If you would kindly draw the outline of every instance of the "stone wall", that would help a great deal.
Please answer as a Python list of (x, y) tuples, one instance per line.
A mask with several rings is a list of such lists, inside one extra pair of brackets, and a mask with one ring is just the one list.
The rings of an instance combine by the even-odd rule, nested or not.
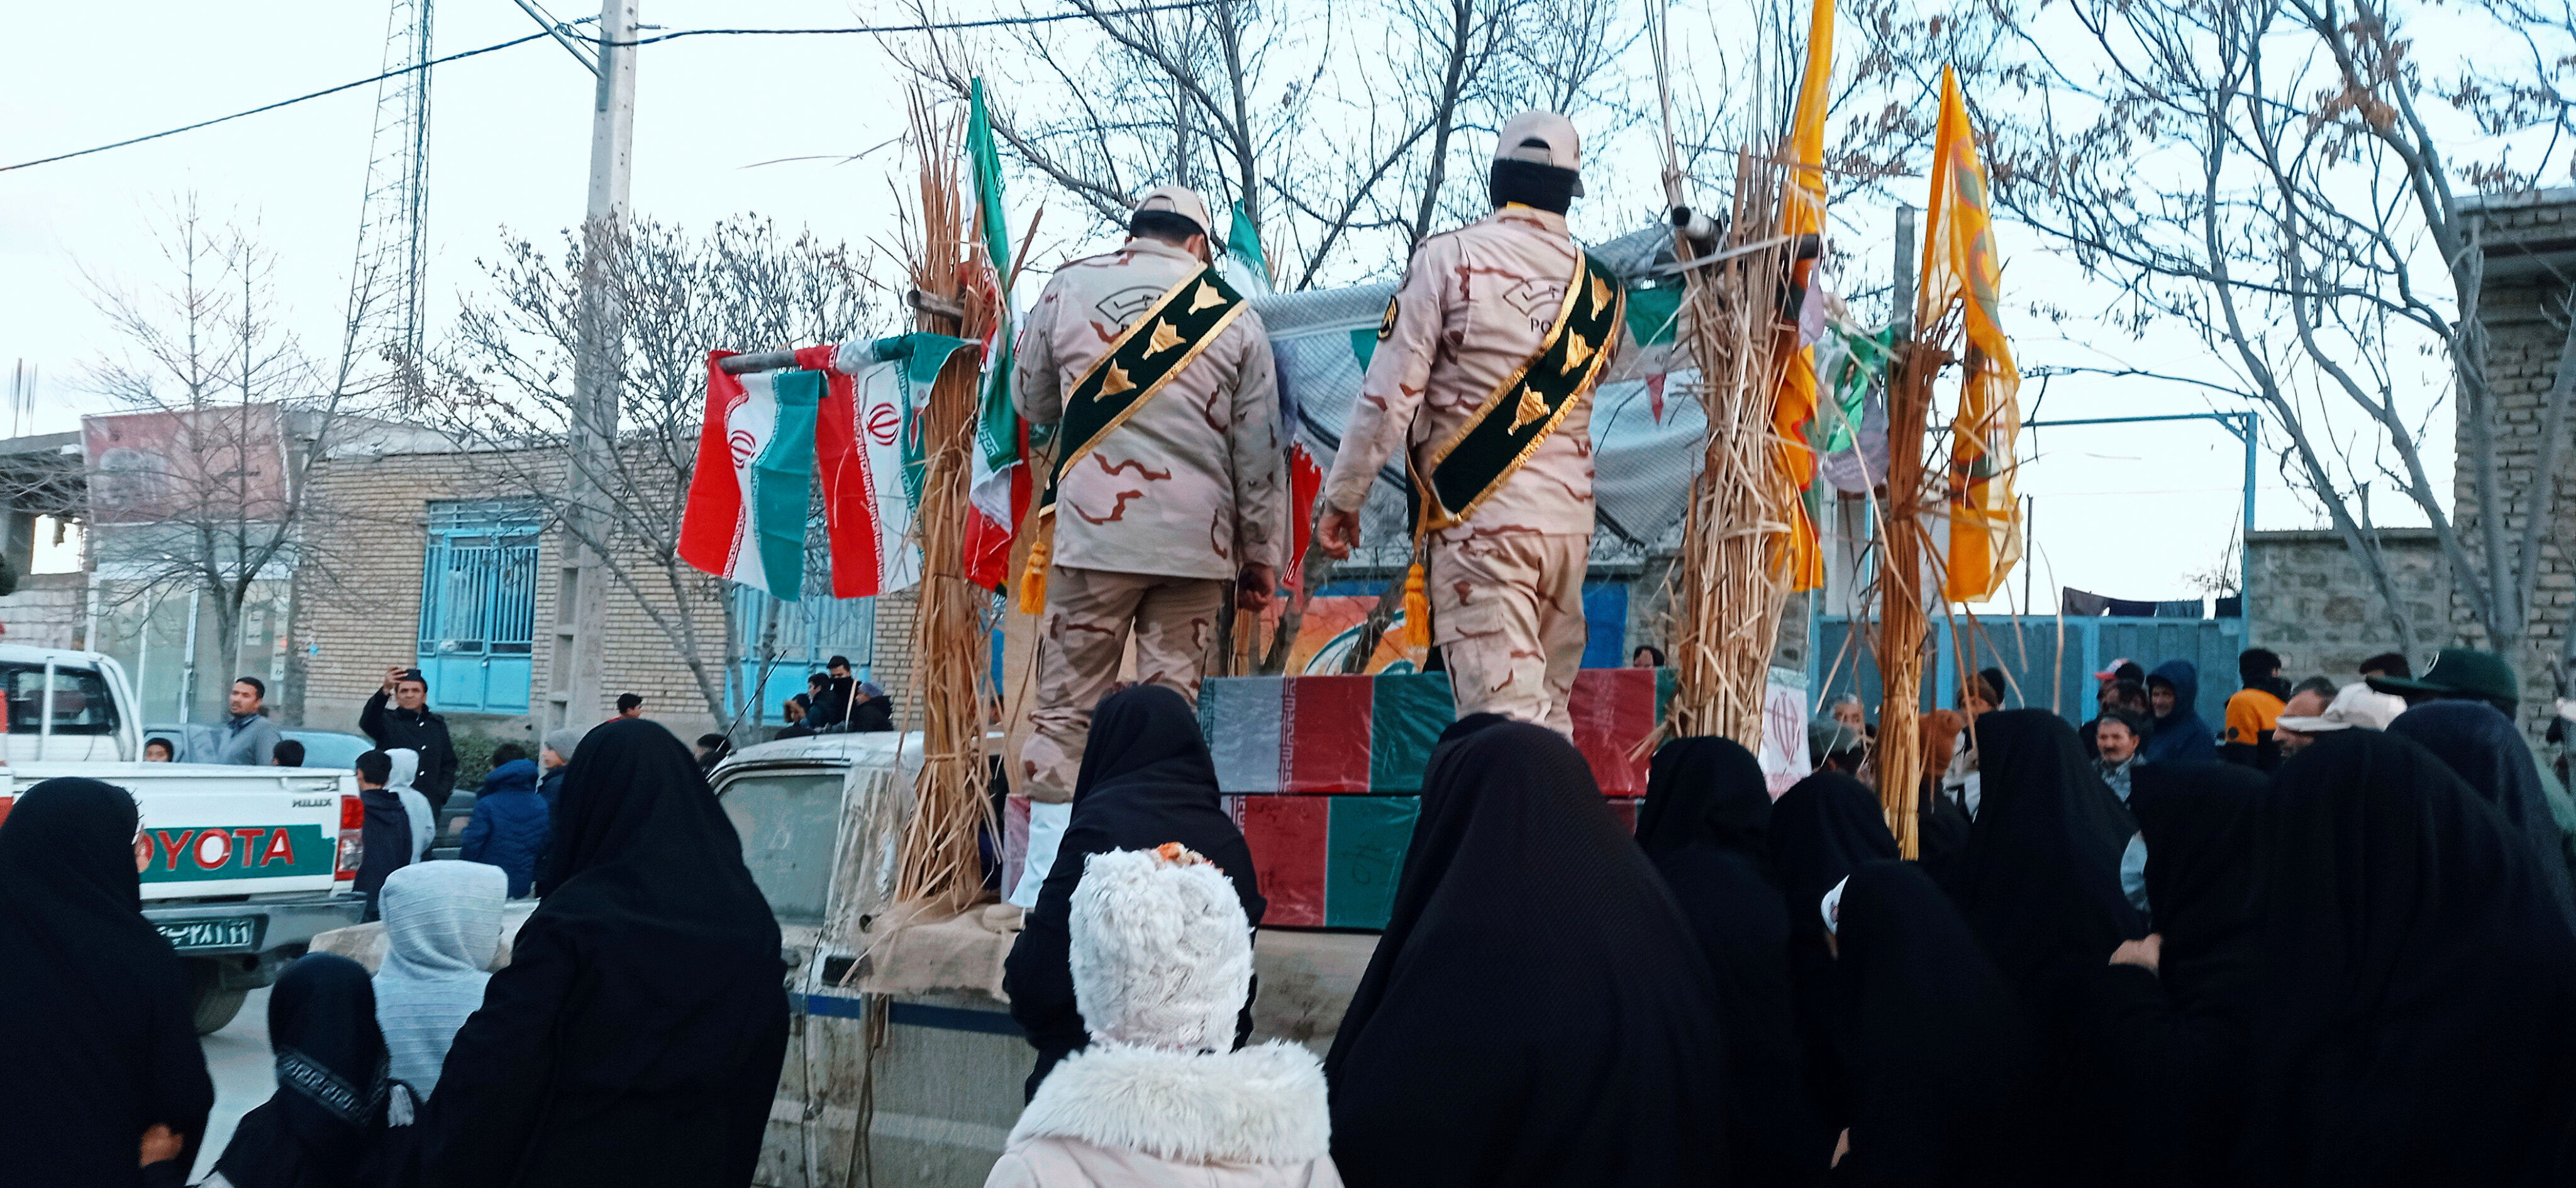
[[(2373, 655), (2399, 649), (2399, 638), (2375, 589), (2341, 536), (2332, 530), (2260, 531), (2252, 536), (2253, 640), (2283, 656), (2285, 677), (2293, 682), (2321, 674), (2341, 684), (2358, 679), (2357, 662)], [(2447, 637), (2450, 600), (2449, 569), (2431, 529), (2381, 529), (2377, 535), (2406, 614), (2426, 647), (2436, 645)], [(2419, 655), (2411, 659), (2419, 666), (2429, 657)]]
[[(2533, 512), (2545, 514), (2538, 576), (2524, 651), (2515, 658), (2524, 691), (2522, 725), (2537, 739), (2556, 689), (2550, 662), (2565, 644), (2576, 605), (2576, 445), (2562, 438), (2552, 474), (2538, 474), (2543, 410), (2568, 333), (2561, 305), (2570, 296), (2565, 277), (2576, 268), (2576, 190), (2561, 189), (2482, 205), (2479, 234), (2487, 262), (2480, 312), (2490, 340), (2486, 371), (2497, 397), (2491, 431), (2496, 449), (2496, 489), (2503, 495), (2506, 547), (2515, 549)], [(2483, 558), (2474, 455), (2475, 425), (2456, 399), (2454, 518), (2463, 545), (2473, 558)], [(2458, 641), (2485, 647), (2485, 631), (2471, 598), (2456, 589), (2450, 604), (2450, 626)]]
[(0, 642), (31, 646), (74, 649), (87, 647), (87, 574), (80, 573), (30, 575), (22, 577), (15, 593), (0, 598)]

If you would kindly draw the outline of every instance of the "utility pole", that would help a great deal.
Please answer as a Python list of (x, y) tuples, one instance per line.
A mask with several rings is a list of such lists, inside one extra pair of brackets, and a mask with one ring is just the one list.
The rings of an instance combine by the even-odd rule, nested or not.
[(574, 396), (567, 437), (564, 560), (557, 591), (555, 648), (545, 706), (549, 730), (595, 719), (604, 684), (605, 559), (582, 541), (604, 539), (610, 519), (604, 485), (613, 479), (622, 379), (622, 315), (610, 286), (629, 206), (636, 58), (635, 35), (638, 0), (605, 0), (597, 25), (595, 102), (575, 357)]

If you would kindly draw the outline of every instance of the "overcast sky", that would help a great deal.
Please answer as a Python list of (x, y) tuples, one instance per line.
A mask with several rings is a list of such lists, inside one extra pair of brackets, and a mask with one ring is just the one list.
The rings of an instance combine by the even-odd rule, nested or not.
[[(0, 429), (51, 433), (106, 405), (81, 387), (82, 371), (118, 346), (91, 301), (98, 286), (148, 287), (164, 281), (152, 230), (190, 192), (208, 215), (252, 225), (278, 256), (280, 292), (307, 343), (330, 343), (351, 267), (375, 100), (372, 86), (198, 132), (0, 177), (0, 369), (22, 359), (43, 374), (33, 422)], [(641, 50), (632, 196), (640, 212), (690, 226), (749, 211), (859, 244), (888, 237), (890, 149), (851, 164), (776, 159), (856, 153), (900, 134), (902, 99), (891, 64), (869, 37), (703, 37)], [(120, 139), (362, 78), (381, 69), (384, 7), (355, 0), (279, 0), (227, 5), (140, 0), (107, 12), (95, 6), (14, 3), (0, 19), (0, 40), (18, 49), (0, 82), (0, 165)], [(2134, 599), (2190, 596), (2187, 575), (2224, 561), (2238, 523), (2243, 447), (2213, 422), (2057, 431), (2025, 439), (2021, 491), (2036, 497), (2035, 601), (2046, 610), (2058, 583)], [(431, 334), (439, 333), (504, 229), (550, 241), (582, 217), (593, 79), (560, 48), (544, 40), (440, 68), (435, 82), (429, 201)], [(2188, 341), (2138, 343), (2087, 316), (2100, 302), (2070, 264), (2047, 255), (2026, 231), (2003, 227), (2007, 297), (2074, 309), (2063, 324), (2007, 324), (2025, 372), (2053, 364), (2175, 366), (2198, 349)], [(870, 20), (839, 0), (643, 0), (643, 20), (668, 27), (848, 25)], [(2214, 406), (2196, 389), (2065, 376), (2052, 381), (2038, 416), (2052, 418), (2204, 411)], [(535, 26), (510, 0), (450, 0), (438, 6), (437, 50), (441, 55), (521, 36)], [(1859, 241), (1851, 270), (1883, 280), (1887, 210), (1845, 208), (1841, 237)], [(2258, 508), (2260, 528), (2316, 527), (2265, 456)], [(2447, 412), (2433, 459), (2448, 490)], [(562, 0), (557, 16), (589, 15), (581, 0)], [(2023, 386), (2025, 416), (2042, 391), (2035, 378)], [(1025, 182), (1012, 200), (1035, 205)]]

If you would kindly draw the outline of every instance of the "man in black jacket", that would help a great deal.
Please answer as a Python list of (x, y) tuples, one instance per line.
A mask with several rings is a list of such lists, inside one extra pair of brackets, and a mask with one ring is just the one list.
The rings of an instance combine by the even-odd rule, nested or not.
[(359, 720), (360, 729), (383, 751), (409, 747), (421, 757), (414, 787), (428, 799), (434, 813), (443, 813), (456, 781), (457, 759), (444, 718), (426, 708), (426, 679), (418, 668), (388, 668), (384, 685), (366, 704)]
[(379, 898), (381, 887), (392, 872), (409, 864), (413, 834), (408, 816), (398, 795), (384, 787), (391, 771), (391, 758), (380, 750), (371, 750), (356, 758), (354, 765), (364, 813), (361, 835), (361, 859), (352, 891), (365, 898), (363, 923), (380, 919)]

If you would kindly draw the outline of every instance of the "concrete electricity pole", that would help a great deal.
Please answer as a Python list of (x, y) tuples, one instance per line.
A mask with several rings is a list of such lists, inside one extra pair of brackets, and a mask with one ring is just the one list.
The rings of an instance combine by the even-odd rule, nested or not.
[(567, 520), (556, 604), (556, 630), (545, 716), (548, 729), (596, 720), (604, 686), (603, 625), (607, 578), (602, 557), (581, 539), (604, 540), (610, 517), (604, 485), (613, 480), (622, 375), (622, 313), (609, 284), (629, 207), (636, 49), (632, 44), (638, 22), (638, 0), (605, 0), (597, 25), (596, 92), (574, 375), (574, 394), (567, 444)]

